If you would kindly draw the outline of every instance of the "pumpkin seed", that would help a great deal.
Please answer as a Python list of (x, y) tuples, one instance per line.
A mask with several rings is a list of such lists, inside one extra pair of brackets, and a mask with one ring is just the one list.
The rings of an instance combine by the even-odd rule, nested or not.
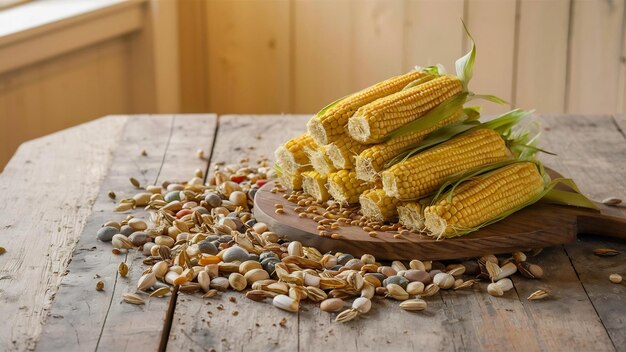
[(126, 263), (125, 262), (121, 262), (118, 267), (118, 272), (120, 275), (121, 276), (125, 278), (128, 274), (129, 273), (129, 269)]

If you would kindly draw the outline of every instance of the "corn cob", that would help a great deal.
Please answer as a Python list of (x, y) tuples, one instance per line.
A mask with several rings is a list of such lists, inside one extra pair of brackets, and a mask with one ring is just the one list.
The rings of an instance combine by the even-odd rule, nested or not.
[(318, 144), (325, 145), (334, 142), (341, 135), (346, 133), (346, 127), (349, 119), (358, 108), (375, 100), (397, 92), (401, 90), (408, 84), (415, 80), (419, 79), (428, 75), (428, 74), (422, 71), (414, 71), (403, 75), (394, 77), (362, 90), (343, 99), (322, 113), (311, 118), (307, 125), (308, 130)]
[(389, 221), (398, 217), (397, 206), (400, 201), (395, 198), (386, 196), (384, 190), (380, 189), (369, 189), (362, 193), (359, 198), (362, 213), (364, 217), (378, 222)]
[(424, 226), (424, 218), (422, 212), (422, 207), (420, 203), (416, 202), (407, 202), (398, 206), (397, 210), (400, 223), (407, 228), (414, 231), (419, 231), (423, 230)]
[(369, 144), (381, 142), (387, 134), (423, 116), (430, 110), (456, 94), (461, 93), (463, 89), (461, 82), (454, 76), (441, 76), (416, 86), (385, 97), (363, 106), (357, 110), (348, 122), (348, 130), (350, 135), (359, 142)]
[(302, 184), (304, 192), (316, 198), (316, 200), (324, 202), (329, 199), (329, 194), (326, 187), (327, 177), (321, 175), (315, 171), (307, 171), (302, 173)]
[(288, 171), (283, 168), (278, 175), (279, 180), (283, 185), (292, 190), (302, 190), (302, 172), (309, 171), (312, 169), (310, 165), (298, 168), (295, 172)]
[(372, 187), (372, 185), (360, 180), (356, 179), (356, 172), (349, 170), (340, 170), (328, 175), (328, 190), (331, 196), (338, 202), (351, 204), (359, 202), (359, 196), (366, 190)]
[(501, 216), (508, 212), (525, 205), (537, 197), (544, 189), (544, 181), (535, 164), (530, 162), (520, 162), (506, 166), (473, 179), (462, 184), (455, 189), (450, 200), (448, 194), (444, 194), (439, 202), (434, 205), (425, 208), (424, 212), (426, 228), (436, 237), (451, 237), (461, 235)]
[(336, 169), (328, 156), (327, 147), (325, 146), (320, 146), (317, 148), (306, 148), (306, 151), (311, 163), (312, 167), (321, 175), (327, 176), (329, 174), (336, 171)]
[(341, 136), (334, 142), (326, 146), (328, 156), (336, 169), (350, 169), (354, 168), (355, 162), (355, 156), (362, 152), (367, 146), (353, 139), (349, 135), (345, 134)]
[(283, 169), (291, 173), (295, 173), (300, 166), (304, 166), (310, 164), (310, 160), (305, 151), (306, 148), (316, 148), (317, 146), (312, 137), (307, 133), (305, 133), (288, 141), (283, 145), (278, 148), (275, 152), (276, 161), (281, 165)]
[(375, 181), (379, 177), (379, 173), (383, 168), (384, 164), (399, 154), (409, 149), (429, 134), (439, 128), (457, 121), (464, 115), (461, 109), (453, 115), (445, 119), (436, 125), (426, 130), (411, 132), (397, 137), (383, 143), (374, 145), (362, 151), (359, 155), (355, 157), (356, 161), (356, 168), (357, 178), (363, 180), (371, 182)]
[(476, 129), (462, 134), (433, 148), (429, 149), (393, 166), (382, 172), (383, 189), (390, 196), (405, 200), (421, 198), (433, 192), (449, 177), (455, 174), (471, 170), (483, 166), (507, 159), (511, 154), (507, 148), (503, 139), (497, 132), (491, 129)]

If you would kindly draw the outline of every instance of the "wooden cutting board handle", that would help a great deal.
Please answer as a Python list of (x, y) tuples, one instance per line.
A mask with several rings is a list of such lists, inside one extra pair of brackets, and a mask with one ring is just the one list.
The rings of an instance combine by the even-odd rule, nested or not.
[(607, 206), (600, 203), (596, 203), (600, 209), (600, 213), (590, 212), (581, 212), (577, 218), (577, 234), (587, 234), (604, 236), (626, 240), (626, 206)]

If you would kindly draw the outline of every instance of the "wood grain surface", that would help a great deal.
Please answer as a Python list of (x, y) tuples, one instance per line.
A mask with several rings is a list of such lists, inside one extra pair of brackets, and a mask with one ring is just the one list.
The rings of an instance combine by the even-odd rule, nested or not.
[[(468, 291), (444, 292), (428, 299), (428, 310), (415, 314), (399, 310), (397, 302), (376, 299), (370, 314), (342, 326), (333, 322), (335, 315), (321, 312), (316, 305), (306, 303), (296, 315), (273, 308), (270, 302), (255, 303), (232, 291), (206, 301), (195, 295), (176, 294), (167, 299), (152, 299), (143, 307), (119, 303), (122, 292), (132, 291), (142, 267), (138, 252), (118, 257), (111, 254), (109, 245), (94, 241), (96, 229), (106, 220), (125, 215), (112, 213), (113, 202), (105, 196), (110, 189), (125, 197), (134, 192), (127, 179), (134, 175), (144, 184), (165, 180), (188, 179), (195, 169), (222, 162), (237, 162), (244, 156), (270, 156), (277, 145), (303, 131), (307, 116), (221, 116), (217, 125), (213, 116), (180, 116), (109, 118), (68, 130), (23, 146), (0, 179), (3, 216), (0, 220), (0, 244), (8, 250), (0, 259), (0, 316), (12, 318), (0, 321), (0, 350), (124, 350), (219, 351), (246, 350), (306, 351), (435, 350), (511, 350), (538, 351), (571, 350), (626, 351), (626, 289), (607, 280), (610, 273), (626, 274), (626, 242), (583, 235), (569, 245), (550, 247), (528, 261), (542, 265), (546, 275), (540, 281), (513, 276), (514, 288), (499, 299), (487, 295), (485, 282)], [(542, 147), (560, 155), (544, 157), (546, 164), (575, 179), (583, 192), (598, 200), (611, 196), (626, 199), (626, 140), (622, 116), (539, 116), (544, 128)], [(551, 298), (533, 303), (525, 298), (537, 289), (550, 290)], [(116, 278), (116, 267), (122, 259), (130, 264), (130, 279)], [(593, 248), (616, 248), (622, 254), (607, 258), (593, 255)], [(202, 148), (212, 157), (209, 162), (196, 159), (195, 150)], [(95, 292), (96, 272), (106, 284), (105, 292)], [(140, 149), (147, 149), (149, 157), (140, 157)], [(51, 315), (45, 317), (52, 298)], [(625, 210), (619, 206), (613, 210), (619, 214)], [(49, 195), (43, 203), (41, 194)]]

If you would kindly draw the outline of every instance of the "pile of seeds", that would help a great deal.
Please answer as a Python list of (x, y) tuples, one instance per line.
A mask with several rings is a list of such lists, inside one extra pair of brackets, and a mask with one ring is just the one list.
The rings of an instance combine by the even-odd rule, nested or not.
[[(251, 212), (256, 191), (274, 176), (268, 160), (261, 160), (255, 166), (235, 165), (220, 165), (206, 182), (202, 171), (197, 169), (194, 177), (185, 183), (165, 182), (160, 186), (150, 185), (142, 188), (138, 181), (131, 178), (131, 185), (142, 190), (130, 198), (120, 200), (115, 209), (120, 212), (143, 206), (150, 215), (150, 221), (129, 215), (122, 221), (108, 221), (97, 233), (98, 240), (111, 242), (114, 254), (139, 249), (146, 257), (143, 262), (148, 267), (137, 283), (137, 291), (123, 294), (124, 301), (130, 304), (144, 304), (146, 296), (157, 298), (166, 296), (175, 290), (188, 294), (198, 294), (205, 298), (213, 297), (226, 290), (244, 291), (247, 298), (256, 301), (271, 299), (275, 307), (296, 313), (304, 300), (320, 303), (320, 310), (337, 313), (336, 322), (346, 322), (368, 312), (375, 297), (400, 301), (399, 308), (408, 311), (419, 311), (427, 308), (426, 298), (435, 295), (441, 290), (471, 289), (480, 279), (490, 281), (486, 291), (493, 296), (502, 296), (513, 287), (510, 276), (516, 273), (531, 279), (541, 278), (544, 272), (539, 266), (526, 261), (527, 257), (538, 254), (540, 250), (527, 253), (519, 252), (499, 258), (493, 255), (459, 261), (446, 262), (413, 260), (407, 263), (396, 261), (381, 264), (374, 256), (366, 254), (358, 258), (346, 253), (324, 253), (295, 241), (286, 241), (282, 235), (269, 230), (267, 225), (256, 221)], [(320, 222), (320, 231), (328, 231), (333, 238), (332, 229), (341, 223), (356, 225), (376, 231), (392, 231), (399, 235), (407, 235), (398, 225), (371, 224), (363, 221), (354, 209), (341, 208), (338, 204), (315, 204), (298, 193), (284, 194), (302, 208), (300, 215)], [(529, 301), (548, 297), (548, 291), (538, 290), (529, 296)], [(117, 270), (122, 277), (128, 275), (128, 268), (123, 262)], [(105, 290), (103, 281), (96, 283), (96, 290)], [(287, 192), (278, 185), (273, 192)]]

